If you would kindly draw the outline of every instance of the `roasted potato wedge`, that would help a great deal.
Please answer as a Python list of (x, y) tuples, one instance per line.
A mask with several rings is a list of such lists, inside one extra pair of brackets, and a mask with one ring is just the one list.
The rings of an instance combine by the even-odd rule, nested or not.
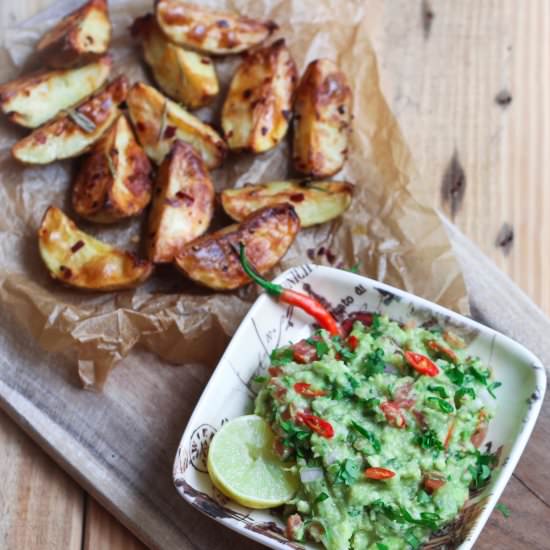
[(352, 95), (345, 76), (339, 69), (335, 63), (327, 59), (319, 59), (309, 64), (296, 90), (293, 149), (293, 159), (296, 170), (313, 177), (329, 177), (340, 171), (347, 157), (349, 132), (350, 131)]
[(67, 68), (89, 62), (107, 52), (111, 36), (112, 26), (109, 18), (107, 0), (89, 0), (88, 2), (65, 17), (56, 25), (42, 36), (36, 47), (37, 51), (47, 65), (53, 68)]
[(261, 43), (266, 39), (278, 28), (277, 24), (271, 21), (264, 22), (241, 16), (233, 12), (216, 11), (180, 0), (159, 0), (156, 5), (156, 18), (162, 30), (171, 41), (200, 51), (218, 55), (233, 54), (241, 52)]
[(60, 281), (67, 285), (82, 289), (108, 291), (135, 287), (147, 279), (152, 271), (152, 263), (139, 259), (131, 253), (123, 251), (96, 239), (81, 230), (58, 208), (52, 206), (47, 209), (38, 232), (40, 254), (52, 278)]
[(227, 150), (227, 146), (221, 137), (209, 126), (188, 112), (182, 107), (173, 101), (167, 98), (155, 89), (139, 81), (130, 88), (127, 101), (130, 116), (139, 140), (149, 157), (157, 164), (161, 163), (170, 150), (173, 143), (178, 139), (190, 144), (197, 150), (208, 168), (213, 169), (221, 165)]
[(50, 71), (44, 71), (20, 78), (0, 86), (0, 108), (10, 121), (29, 128), (35, 128), (53, 118), (61, 111), (75, 105), (94, 92), (106, 82), (113, 62), (109, 56), (104, 56), (97, 61), (76, 69), (62, 69)]
[(35, 130), (29, 135), (18, 142), (12, 147), (12, 154), (19, 161), (29, 164), (46, 164), (59, 160), (75, 157), (87, 151), (97, 142), (116, 119), (120, 113), (118, 105), (126, 99), (128, 84), (126, 77), (122, 76), (113, 81), (100, 91), (77, 107)]
[(215, 195), (214, 187), (203, 160), (193, 147), (181, 141), (176, 141), (160, 167), (157, 179), (154, 197), (149, 219), (148, 236), (148, 258), (155, 263), (172, 262), (185, 244), (200, 236), (207, 230), (213, 215)]
[(233, 77), (222, 111), (222, 126), (229, 148), (235, 150), (247, 149), (255, 153), (264, 152), (276, 146), (285, 135), (288, 129), (292, 105), (292, 98), (297, 78), (296, 67), (283, 38), (266, 47), (257, 50), (247, 55)]
[(176, 259), (176, 264), (185, 275), (200, 284), (215, 290), (232, 290), (245, 285), (251, 281), (241, 267), (239, 259), (233, 247), (242, 242), (246, 245), (247, 256), (251, 263), (260, 274), (264, 274), (276, 265), (285, 254), (295, 238), (300, 228), (299, 219), (293, 207), (289, 203), (261, 209), (249, 216), (240, 224), (232, 225), (214, 233), (199, 238), (185, 245)]
[(157, 84), (167, 95), (191, 109), (196, 109), (208, 104), (219, 92), (219, 85), (214, 65), (211, 59), (200, 54), (175, 45), (168, 40), (160, 29), (153, 15), (149, 14), (135, 20), (131, 30), (132, 35), (141, 39), (145, 61), (150, 67)]
[(148, 204), (151, 198), (152, 185), (151, 174), (152, 168), (148, 158), (136, 140), (129, 122), (122, 113), (114, 124), (94, 147), (91, 153), (84, 160), (77, 174), (72, 191), (72, 204), (75, 211), (84, 218), (101, 223), (112, 223), (124, 218), (139, 214)]
[(304, 181), (279, 181), (267, 183), (247, 185), (241, 188), (224, 190), (221, 194), (221, 203), (226, 213), (236, 221), (241, 221), (255, 211), (265, 207), (283, 203), (291, 203), (300, 219), (301, 227), (307, 227), (326, 222), (341, 215), (350, 205), (353, 193), (353, 185), (347, 182), (331, 181)]

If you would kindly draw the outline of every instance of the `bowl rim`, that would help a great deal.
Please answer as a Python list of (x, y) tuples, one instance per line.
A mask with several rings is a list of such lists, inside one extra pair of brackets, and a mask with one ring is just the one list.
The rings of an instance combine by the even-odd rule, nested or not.
[[(503, 465), (482, 509), (457, 550), (470, 550), (475, 543), (510, 479), (529, 440), (540, 412), (545, 395), (547, 380), (546, 372), (542, 362), (535, 354), (517, 341), (490, 327), (438, 304), (416, 295), (363, 275), (332, 267), (310, 263), (306, 263), (289, 268), (273, 279), (274, 283), (281, 284), (288, 281), (296, 270), (313, 270), (322, 277), (334, 280), (335, 275), (339, 284), (360, 279), (372, 286), (390, 293), (433, 313), (440, 317), (447, 317), (447, 322), (454, 321), (490, 336), (498, 335), (500, 341), (520, 351), (525, 356), (534, 375), (534, 384), (540, 395), (527, 410), (523, 418), (523, 427), (511, 444), (507, 460)], [(205, 511), (196, 505), (191, 497), (182, 491), (178, 485), (178, 458), (183, 445), (194, 425), (193, 421), (198, 415), (207, 397), (210, 386), (214, 384), (221, 373), (226, 356), (230, 353), (232, 345), (238, 340), (248, 321), (267, 302), (273, 299), (263, 291), (249, 309), (228, 343), (191, 413), (179, 442), (173, 468), (173, 481), (177, 491), (190, 505), (207, 515)], [(273, 541), (268, 541), (265, 536), (250, 530), (245, 530), (243, 526), (234, 521), (228, 521), (221, 518), (211, 518), (241, 535), (274, 548)], [(292, 283), (286, 286), (292, 288), (299, 283)]]

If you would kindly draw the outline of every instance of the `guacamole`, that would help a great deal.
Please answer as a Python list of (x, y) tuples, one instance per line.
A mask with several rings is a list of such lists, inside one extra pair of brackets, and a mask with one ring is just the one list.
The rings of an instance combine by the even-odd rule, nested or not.
[(417, 328), (400, 324), (380, 315), (361, 313), (348, 326), (349, 334), (344, 338), (331, 336), (322, 329), (306, 340), (273, 351), (268, 376), (259, 380), (261, 387), (255, 402), (255, 412), (269, 422), (276, 436), (275, 449), (301, 477), (300, 490), (284, 509), (288, 537), (297, 541), (318, 541), (330, 550), (399, 550), (419, 547), (433, 533), (455, 518), (469, 496), (469, 490), (487, 484), (496, 461), (495, 456), (479, 452), (492, 413), (484, 404), (500, 384), (491, 380), (491, 372), (479, 359), (468, 355), (460, 338), (439, 328)]

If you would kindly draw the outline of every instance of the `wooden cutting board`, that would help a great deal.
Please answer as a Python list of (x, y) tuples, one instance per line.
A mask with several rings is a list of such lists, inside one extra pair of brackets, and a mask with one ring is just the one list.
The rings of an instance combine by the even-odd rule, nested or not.
[[(182, 431), (210, 373), (208, 369), (198, 366), (176, 368), (163, 365), (153, 356), (147, 357), (147, 368), (132, 364), (131, 358), (115, 370), (103, 394), (93, 394), (79, 389), (72, 364), (60, 358), (55, 368), (46, 366), (42, 352), (4, 315), (0, 314), (0, 345), (11, 359), (0, 362), (0, 404), (58, 463), (150, 547), (166, 549), (225, 549), (232, 545), (239, 548), (258, 548), (257, 544), (248, 541), (211, 521), (184, 503), (172, 486), (172, 462)], [(448, 224), (448, 230), (465, 273), (475, 318), (516, 339), (540, 357), (545, 365), (550, 365), (550, 321), (507, 277), (452, 225)], [(547, 399), (532, 438), (516, 471), (516, 479), (532, 488), (535, 494), (523, 493), (518, 506), (538, 528), (514, 534), (516, 548), (547, 548), (548, 534), (543, 531), (550, 521), (550, 510), (536, 493), (547, 477), (545, 462), (550, 451), (550, 406)], [(510, 548), (511, 537), (502, 530), (502, 544), (495, 543), (497, 548)], [(184, 386), (186, 395), (193, 395), (192, 399), (180, 400)]]

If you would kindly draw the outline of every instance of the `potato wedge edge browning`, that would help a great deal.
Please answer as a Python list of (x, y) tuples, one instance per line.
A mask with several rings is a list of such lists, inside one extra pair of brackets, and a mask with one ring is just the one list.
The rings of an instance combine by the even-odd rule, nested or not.
[(303, 228), (329, 221), (341, 215), (351, 204), (353, 193), (353, 185), (347, 182), (335, 181), (315, 181), (307, 180), (303, 182), (297, 181), (285, 181), (246, 185), (240, 188), (232, 189), (225, 189), (221, 194), (221, 202), (224, 210), (234, 221), (241, 221), (255, 211), (265, 207), (287, 202), (293, 205), (300, 219)]
[(147, 205), (151, 198), (152, 184), (151, 175), (152, 167), (145, 153), (137, 142), (130, 124), (123, 113), (116, 121), (96, 145), (88, 156), (83, 160), (74, 182), (72, 193), (72, 204), (75, 211), (84, 218), (100, 223), (112, 223), (124, 218), (139, 214)]
[(149, 217), (148, 238), (148, 255), (150, 260), (156, 263), (172, 262), (185, 244), (200, 236), (207, 230), (213, 216), (215, 195), (214, 188), (203, 160), (193, 147), (181, 141), (176, 141), (159, 169), (153, 202)]
[(276, 146), (287, 133), (292, 106), (292, 100), (297, 78), (297, 69), (284, 40), (282, 39), (248, 54), (234, 74), (222, 112), (222, 127), (229, 147), (234, 150), (246, 149), (256, 153), (262, 153)]
[(38, 232), (39, 248), (42, 259), (48, 270), (51, 277), (69, 286), (87, 290), (108, 291), (132, 288), (146, 280), (152, 272), (152, 264), (145, 260), (140, 260), (133, 253), (126, 252), (98, 240), (77, 228), (74, 222), (59, 209), (52, 206), (47, 209)]
[(236, 224), (199, 238), (185, 245), (176, 259), (176, 265), (187, 277), (202, 285), (215, 290), (232, 290), (248, 284), (250, 280), (242, 268), (238, 256), (233, 248), (241, 242), (245, 244), (249, 261), (260, 274), (265, 274), (279, 262), (293, 242), (300, 228), (299, 219), (293, 207), (289, 203), (261, 209), (248, 217), (240, 224)]
[(227, 151), (227, 147), (224, 141), (215, 130), (191, 114), (178, 104), (164, 96), (154, 88), (138, 81), (131, 88), (128, 95), (127, 102), (130, 116), (140, 142), (148, 155), (156, 164), (160, 164), (168, 153), (174, 141), (179, 139), (193, 146), (199, 153), (209, 169), (217, 168), (222, 163)]
[(15, 144), (12, 148), (12, 155), (21, 162), (29, 164), (47, 164), (55, 161), (77, 156), (87, 151), (97, 142), (116, 119), (120, 113), (118, 105), (126, 99), (128, 84), (126, 77), (122, 76), (113, 81), (100, 91), (77, 107), (36, 129), (32, 133)]
[(163, 31), (170, 40), (178, 44), (212, 54), (222, 55), (239, 53), (259, 44), (269, 37), (278, 27), (273, 21), (261, 21), (238, 15), (233, 12), (212, 10), (207, 8), (180, 0), (158, 0), (156, 6), (156, 18)]
[(95, 58), (106, 53), (110, 41), (112, 29), (108, 11), (107, 0), (90, 0), (66, 16), (56, 25), (44, 34), (35, 48), (47, 65), (53, 68), (67, 68), (90, 61)]
[(141, 39), (145, 61), (149, 66), (158, 85), (167, 95), (191, 109), (197, 109), (210, 103), (219, 92), (219, 85), (214, 65), (211, 59), (196, 52), (187, 50), (172, 43), (165, 37), (152, 14), (148, 14), (135, 20), (131, 28), (132, 36)]
[(327, 59), (319, 59), (309, 64), (296, 90), (293, 149), (294, 165), (297, 171), (313, 177), (329, 177), (337, 173), (343, 166), (347, 158), (351, 116), (352, 95), (345, 76), (335, 63)]
[(76, 69), (62, 69), (50, 71), (44, 71), (19, 78), (0, 86), (0, 107), (4, 114), (13, 122), (28, 128), (35, 128), (53, 118), (61, 111), (78, 103), (93, 93), (106, 82), (112, 66), (112, 59), (108, 56), (104, 56), (97, 61)]

